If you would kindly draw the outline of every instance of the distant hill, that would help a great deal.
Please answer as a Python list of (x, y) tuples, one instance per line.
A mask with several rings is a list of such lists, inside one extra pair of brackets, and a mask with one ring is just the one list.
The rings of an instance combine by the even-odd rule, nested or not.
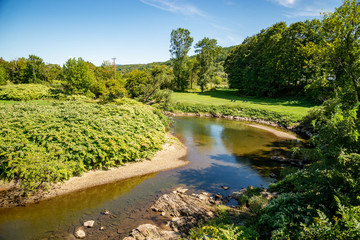
[[(117, 65), (117, 70), (120, 71), (125, 72), (129, 72), (135, 70), (135, 69), (142, 70), (150, 68), (153, 64), (158, 64), (162, 65), (171, 66), (172, 64), (172, 60), (167, 60), (169, 61), (161, 62), (156, 62), (145, 64), (133, 64)], [(215, 61), (217, 63), (225, 61), (226, 57), (235, 46), (231, 46), (229, 47), (224, 47)], [(197, 55), (193, 55), (189, 57), (191, 58), (195, 58), (196, 56)]]

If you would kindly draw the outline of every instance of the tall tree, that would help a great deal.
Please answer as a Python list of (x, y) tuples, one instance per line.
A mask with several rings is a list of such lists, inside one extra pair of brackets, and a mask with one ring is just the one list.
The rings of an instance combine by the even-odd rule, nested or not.
[(66, 82), (65, 88), (71, 93), (77, 93), (88, 94), (90, 90), (91, 84), (94, 82), (95, 78), (93, 73), (90, 69), (88, 63), (81, 58), (75, 59), (76, 58), (72, 58), (67, 60), (67, 61), (63, 67), (63, 73), (64, 79)]
[(46, 80), (46, 76), (45, 71), (46, 71), (45, 66), (43, 59), (35, 55), (29, 55), (27, 65), (27, 72), (28, 82), (31, 83), (40, 83), (45, 81)]
[(173, 59), (173, 68), (175, 85), (177, 90), (184, 91), (188, 85), (188, 76), (186, 67), (187, 58), (187, 54), (191, 47), (193, 39), (190, 35), (190, 31), (187, 29), (179, 28), (176, 30), (172, 30), (171, 34), (170, 47), (171, 58)]
[(323, 21), (323, 33), (326, 40), (325, 44), (320, 45), (320, 54), (325, 57), (326, 64), (330, 73), (335, 74), (335, 83), (340, 84), (342, 89), (349, 89), (350, 92), (353, 92), (353, 99), (358, 103), (360, 99), (360, 2), (357, 0), (345, 0), (343, 4), (332, 13), (325, 13)]
[(27, 73), (28, 64), (28, 60), (22, 57), (23, 58), (19, 58), (16, 60), (14, 60), (9, 63), (10, 75), (11, 82), (12, 82), (16, 84), (25, 83), (29, 83), (29, 79)]
[(187, 63), (187, 69), (189, 77), (190, 89), (194, 88), (193, 87), (193, 85), (197, 79), (198, 76), (199, 66), (197, 59), (198, 58), (191, 58)]
[(9, 65), (9, 63), (2, 58), (0, 58), (0, 85), (4, 85), (7, 84), (7, 83), (10, 79), (10, 77), (8, 73)]
[(61, 66), (57, 64), (47, 64), (45, 68), (45, 75), (46, 81), (51, 82), (53, 82), (55, 80), (61, 80), (62, 76), (61, 77), (62, 70)]
[(221, 49), (222, 48), (217, 45), (217, 40), (205, 37), (201, 40), (195, 45), (195, 52), (198, 53), (197, 57), (199, 65), (199, 70), (198, 77), (199, 75), (198, 84), (200, 86), (202, 93), (206, 87), (206, 86), (210, 81), (214, 74), (215, 69), (214, 62), (214, 61), (219, 53), (220, 53)]

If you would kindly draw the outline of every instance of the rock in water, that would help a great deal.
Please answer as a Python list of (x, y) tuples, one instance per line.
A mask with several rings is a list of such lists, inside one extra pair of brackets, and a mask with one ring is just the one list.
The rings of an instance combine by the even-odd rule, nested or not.
[(129, 237), (123, 239), (125, 240), (144, 239), (178, 239), (186, 236), (191, 228), (195, 226), (201, 221), (205, 221), (214, 217), (216, 209), (214, 205), (210, 203), (211, 198), (209, 193), (194, 194), (190, 195), (186, 194), (187, 189), (179, 188), (170, 193), (162, 195), (151, 208), (153, 211), (161, 213), (166, 216), (170, 216), (168, 227), (169, 225), (173, 231), (164, 231), (153, 225), (149, 224), (144, 224), (135, 229), (131, 232)]
[(108, 210), (106, 209), (101, 213), (104, 215), (110, 215), (112, 213)]
[(226, 186), (221, 186), (222, 189), (227, 190), (230, 188)]
[(88, 220), (90, 221), (85, 221), (83, 224), (84, 227), (89, 227), (90, 228), (94, 227), (94, 225), (95, 221), (93, 220)]
[(85, 231), (83, 227), (77, 227), (74, 232), (74, 236), (79, 239), (82, 239), (86, 237), (86, 235)]
[(162, 230), (158, 227), (151, 224), (144, 224), (131, 231), (129, 237), (125, 237), (123, 240), (146, 240), (144, 239), (153, 240), (173, 240), (178, 239), (182, 236), (180, 234), (173, 231), (168, 231)]

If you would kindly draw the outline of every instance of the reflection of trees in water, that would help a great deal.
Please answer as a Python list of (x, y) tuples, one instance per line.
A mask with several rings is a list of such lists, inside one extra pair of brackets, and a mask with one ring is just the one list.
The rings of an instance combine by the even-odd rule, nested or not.
[(257, 152), (260, 150), (264, 150), (267, 151), (271, 149), (273, 142), (277, 140), (274, 135), (266, 131), (256, 128), (246, 126), (239, 129), (229, 128), (225, 128), (223, 132), (221, 137), (223, 141), (224, 146), (232, 153), (239, 155), (244, 155)]
[(178, 136), (182, 139), (186, 141), (186, 146), (193, 146), (197, 147), (208, 148), (212, 146), (214, 142), (214, 139), (211, 134), (211, 124), (209, 123), (210, 119), (202, 118), (175, 118), (174, 130)]
[(225, 191), (220, 188), (221, 185), (229, 186), (233, 190), (238, 190), (249, 185), (259, 186), (262, 185), (267, 185), (268, 179), (260, 176), (254, 171), (247, 167), (243, 167), (241, 168), (230, 165), (228, 166), (226, 165), (213, 163), (210, 167), (203, 169), (187, 169), (182, 171), (179, 175), (179, 182), (198, 189), (208, 191), (214, 193), (221, 192)]
[[(93, 214), (91, 213), (101, 211), (96, 209), (113, 200), (127, 194), (146, 179), (153, 178), (157, 173), (143, 176), (91, 188), (61, 196), (55, 198), (47, 201), (43, 201), (38, 204), (27, 205), (26, 208), (20, 208), (2, 209), (0, 215), (0, 223), (7, 222), (11, 222), (11, 225), (6, 224), (6, 229), (0, 225), (0, 230), (1, 234), (12, 236), (13, 234), (17, 234), (14, 239), (26, 239), (32, 237), (31, 234), (37, 235), (47, 231), (53, 230), (58, 228), (65, 229), (73, 224), (74, 221), (77, 222), (85, 215)], [(124, 203), (122, 207), (126, 207), (128, 203)], [(18, 231), (20, 225), (22, 230), (23, 231)], [(21, 216), (21, 220), (19, 222), (19, 216)]]

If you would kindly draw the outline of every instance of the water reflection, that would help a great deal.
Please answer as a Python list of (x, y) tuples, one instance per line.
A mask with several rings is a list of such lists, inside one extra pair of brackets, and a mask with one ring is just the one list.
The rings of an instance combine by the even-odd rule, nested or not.
[[(247, 126), (240, 122), (227, 120), (200, 118), (176, 118), (172, 132), (183, 141), (188, 148), (187, 160), (191, 162), (187, 166), (169, 171), (144, 176), (88, 189), (25, 207), (9, 209), (0, 209), (0, 239), (39, 239), (59, 233), (71, 233), (75, 226), (80, 225), (83, 220), (94, 219), (100, 224), (104, 224), (106, 229), (101, 236), (88, 234), (87, 239), (116, 238), (127, 235), (130, 230), (142, 223), (158, 221), (151, 212), (146, 211), (160, 194), (180, 185), (184, 185), (197, 191), (208, 191), (212, 193), (221, 193), (226, 195), (233, 190), (238, 190), (249, 185), (260, 186), (267, 186), (272, 181), (269, 174), (280, 170), (280, 164), (268, 161), (271, 155), (288, 154), (289, 149), (295, 142), (280, 138), (264, 130)], [(99, 212), (108, 208), (116, 217), (109, 219), (103, 219)], [(231, 190), (226, 191), (222, 189), (221, 185), (229, 186)]]

